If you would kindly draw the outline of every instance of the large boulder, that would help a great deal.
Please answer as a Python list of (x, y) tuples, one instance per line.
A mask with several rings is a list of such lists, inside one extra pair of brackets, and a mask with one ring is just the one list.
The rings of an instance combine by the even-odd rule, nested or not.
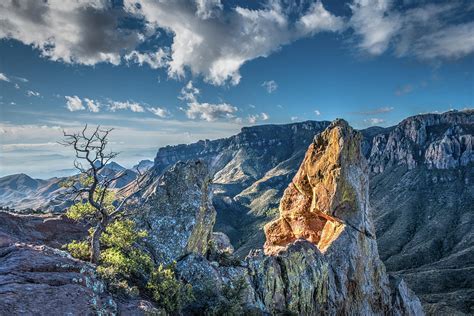
[(266, 242), (264, 248), (265, 256), (251, 256), (249, 260), (257, 290), (268, 312), (274, 314), (290, 312), (305, 315), (325, 313), (332, 314), (350, 314), (373, 315), (391, 314), (396, 315), (419, 315), (423, 314), (420, 302), (406, 286), (403, 282), (390, 282), (384, 266), (379, 257), (372, 221), (369, 215), (368, 184), (368, 170), (366, 161), (361, 152), (361, 135), (355, 131), (344, 120), (336, 120), (322, 133), (317, 135), (309, 148), (298, 172), (285, 192), (280, 204), (280, 217), (265, 226)]
[(140, 227), (148, 231), (147, 243), (156, 262), (168, 264), (178, 260), (184, 256), (191, 253), (203, 255), (207, 253), (208, 247), (216, 217), (216, 212), (212, 204), (209, 186), (211, 180), (207, 163), (201, 160), (178, 162), (156, 179), (146, 193), (146, 201), (137, 216), (137, 221)]

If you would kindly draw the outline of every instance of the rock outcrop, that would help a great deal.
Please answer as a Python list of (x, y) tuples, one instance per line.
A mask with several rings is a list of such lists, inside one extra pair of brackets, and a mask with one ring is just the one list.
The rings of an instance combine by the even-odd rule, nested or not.
[(59, 248), (73, 240), (83, 240), (87, 235), (87, 228), (86, 226), (67, 218), (63, 215), (53, 215), (41, 214), (33, 215), (23, 215), (0, 211), (0, 243), (8, 243), (22, 242)]
[(280, 217), (265, 226), (266, 242), (263, 250), (269, 256), (253, 256), (249, 258), (257, 293), (270, 313), (275, 314), (290, 312), (302, 315), (325, 314), (349, 314), (372, 315), (380, 314), (405, 315), (421, 315), (423, 312), (418, 298), (401, 282), (392, 287), (379, 256), (371, 219), (369, 215), (368, 184), (368, 167), (361, 151), (361, 134), (355, 131), (343, 120), (336, 120), (322, 133), (317, 135), (308, 150), (301, 166), (292, 182), (285, 192), (280, 205)]
[(2, 243), (0, 247), (0, 314), (5, 315), (111, 315), (117, 313), (117, 304), (105, 290), (104, 284), (97, 276), (92, 266), (79, 260), (73, 259), (68, 253), (46, 246), (39, 246), (21, 243)]
[(171, 263), (190, 253), (206, 255), (213, 228), (215, 222), (216, 212), (212, 204), (209, 186), (210, 181), (208, 164), (201, 160), (187, 162), (178, 162), (157, 179), (145, 192), (146, 201), (136, 218), (140, 227), (148, 231), (147, 243), (156, 262), (167, 264)]

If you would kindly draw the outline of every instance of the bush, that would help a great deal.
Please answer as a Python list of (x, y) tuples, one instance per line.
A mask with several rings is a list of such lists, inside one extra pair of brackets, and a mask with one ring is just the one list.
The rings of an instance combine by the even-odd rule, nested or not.
[(72, 242), (66, 245), (65, 246), (65, 247), (70, 253), (73, 257), (83, 260), (88, 260), (90, 256), (90, 250), (89, 243), (86, 241), (79, 241), (73, 240)]
[(169, 313), (173, 313), (180, 310), (194, 299), (191, 285), (185, 284), (176, 278), (174, 271), (174, 267), (170, 267), (166, 268), (161, 265), (152, 272), (147, 287), (151, 293), (154, 300)]

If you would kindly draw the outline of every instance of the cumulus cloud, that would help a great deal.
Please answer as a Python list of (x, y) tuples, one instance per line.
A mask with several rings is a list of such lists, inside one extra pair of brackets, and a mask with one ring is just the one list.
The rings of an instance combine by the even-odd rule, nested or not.
[(278, 86), (277, 83), (273, 80), (269, 80), (271, 81), (265, 81), (262, 83), (262, 87), (264, 87), (269, 94), (270, 94), (277, 90)]
[(87, 65), (93, 65), (100, 62), (108, 62), (116, 65), (120, 63), (122, 51), (132, 50), (143, 39), (143, 35), (135, 30), (122, 29), (120, 22), (120, 10), (112, 6), (112, 1), (94, 0), (77, 1), (73, 0), (52, 0), (46, 1), (24, 0), (0, 1), (0, 38), (15, 39), (25, 44), (30, 45), (39, 50), (41, 55), (55, 61), (61, 61), (67, 63), (77, 63)]
[(394, 54), (399, 57), (411, 55), (423, 59), (448, 58), (459, 58), (474, 52), (474, 39), (472, 35), (474, 30), (474, 22), (467, 22), (459, 24), (449, 24), (465, 14), (466, 9), (461, 2), (456, 1), (436, 4), (422, 4), (417, 7), (401, 8), (395, 5), (394, 0), (354, 0), (350, 7), (353, 13), (350, 19), (349, 23), (358, 39), (358, 48), (372, 55), (379, 55), (392, 48)]
[(238, 108), (226, 103), (213, 104), (209, 103), (200, 103), (197, 98), (200, 93), (199, 89), (193, 86), (192, 81), (189, 81), (186, 86), (182, 88), (180, 96), (178, 98), (182, 100), (187, 101), (187, 108), (182, 109), (186, 114), (187, 117), (191, 119), (200, 119), (211, 122), (220, 119), (233, 119), (236, 117), (235, 114), (238, 110)]
[(351, 6), (350, 5), (353, 14), (350, 20), (350, 23), (356, 35), (360, 37), (359, 47), (371, 54), (378, 55), (384, 52), (387, 48), (392, 37), (397, 33), (401, 26), (399, 14), (390, 12), (392, 0), (377, 0), (373, 1), (365, 0), (355, 0)]
[(152, 69), (156, 69), (166, 67), (169, 61), (169, 53), (164, 50), (165, 49), (160, 48), (155, 52), (142, 53), (135, 50), (124, 56), (124, 59), (129, 62), (132, 61), (140, 65), (148, 64)]
[[(40, 93), (35, 91), (29, 90), (26, 93), (26, 95), (29, 97), (35, 96), (33, 97), (39, 97), (40, 95)], [(19, 88), (18, 86), (17, 90)]]
[(96, 113), (100, 111), (100, 103), (97, 101), (86, 98), (84, 98), (84, 102), (86, 103), (87, 107), (88, 108), (90, 112), (92, 112)]
[(0, 73), (0, 81), (3, 81), (10, 82), (10, 80), (4, 73)]
[(254, 124), (258, 122), (259, 121), (265, 121), (269, 119), (269, 115), (266, 113), (263, 112), (259, 114), (252, 114), (247, 117), (247, 119), (250, 124)]
[(297, 23), (299, 30), (302, 35), (313, 34), (319, 31), (331, 31), (335, 32), (344, 29), (345, 26), (342, 18), (333, 15), (325, 9), (321, 1), (318, 1), (313, 3), (306, 14), (301, 17)]
[(315, 116), (320, 116), (321, 114), (319, 110), (315, 110), (314, 113), (317, 115)]
[(72, 112), (77, 111), (84, 110), (85, 108), (83, 104), (82, 105), (82, 100), (77, 96), (65, 96), (66, 100), (66, 106), (68, 110)]
[(118, 110), (130, 110), (133, 112), (144, 112), (144, 110), (143, 106), (136, 102), (126, 101), (110, 101), (109, 106), (109, 110), (113, 112), (114, 112)]
[(172, 34), (173, 40), (171, 47), (171, 59), (168, 65), (168, 70), (171, 77), (180, 78), (184, 77), (187, 68), (194, 74), (202, 74), (207, 82), (217, 85), (222, 85), (228, 82), (234, 85), (239, 83), (241, 76), (239, 71), (241, 66), (248, 61), (260, 57), (266, 57), (281, 46), (302, 37), (322, 31), (332, 31), (339, 30), (342, 24), (339, 19), (326, 10), (319, 1), (294, 21), (287, 16), (291, 13), (285, 11), (279, 2), (272, 2), (260, 9), (250, 9), (237, 6), (231, 10), (224, 11), (220, 1), (203, 0), (192, 3), (188, 1), (177, 1), (161, 2), (149, 0), (125, 0), (125, 9), (132, 14), (143, 19), (147, 24), (148, 28), (163, 29)]
[(170, 116), (170, 112), (167, 109), (159, 107), (151, 107), (147, 108), (150, 112), (157, 116), (161, 118), (165, 118)]

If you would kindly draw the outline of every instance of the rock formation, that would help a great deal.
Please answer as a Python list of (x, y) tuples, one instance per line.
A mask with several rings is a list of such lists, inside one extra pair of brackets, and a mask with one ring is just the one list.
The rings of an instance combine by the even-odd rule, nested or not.
[(155, 181), (145, 193), (146, 199), (145, 204), (138, 213), (137, 218), (140, 227), (148, 231), (147, 243), (156, 262), (168, 264), (190, 253), (205, 255), (207, 251), (213, 228), (215, 222), (216, 212), (212, 204), (209, 188), (210, 179), (208, 166), (203, 160), (186, 162), (178, 162)]
[(66, 252), (45, 246), (39, 246), (21, 243), (10, 244), (3, 242), (0, 246), (0, 310), (2, 315), (75, 315), (79, 314), (90, 315), (110, 315), (117, 312), (117, 304), (105, 290), (104, 284), (97, 276), (93, 267), (79, 260), (74, 259)]
[(322, 314), (351, 314), (369, 315), (390, 313), (396, 315), (419, 315), (423, 313), (419, 300), (402, 282), (398, 282), (396, 287), (391, 286), (383, 265), (379, 257), (372, 223), (369, 213), (367, 164), (361, 152), (361, 134), (355, 131), (343, 120), (336, 120), (322, 133), (317, 135), (309, 148), (298, 172), (283, 195), (280, 206), (280, 217), (265, 226), (266, 242), (263, 250), (268, 256), (250, 256), (250, 265), (254, 272), (253, 276), (256, 288), (269, 312), (273, 314), (289, 312), (303, 315)]

